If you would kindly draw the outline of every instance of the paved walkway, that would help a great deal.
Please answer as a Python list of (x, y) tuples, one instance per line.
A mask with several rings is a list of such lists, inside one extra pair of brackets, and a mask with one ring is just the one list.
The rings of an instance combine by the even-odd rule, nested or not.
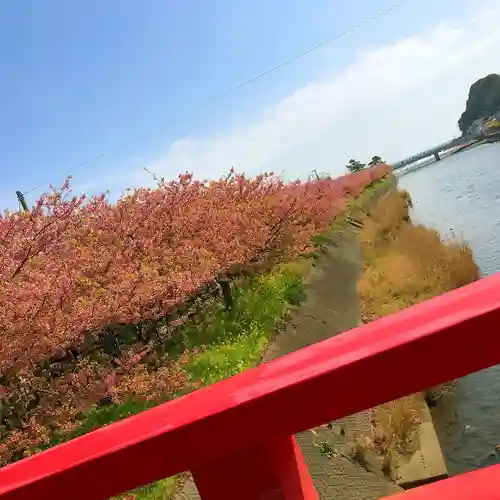
[[(355, 327), (359, 322), (359, 314), (356, 284), (362, 269), (362, 255), (352, 235), (335, 233), (323, 256), (313, 270), (307, 281), (307, 300), (298, 310), (283, 332), (279, 334), (266, 353), (262, 361), (266, 362)], [(376, 461), (363, 467), (349, 457), (357, 433), (369, 435), (370, 413), (366, 411), (346, 418), (334, 423), (332, 430), (325, 426), (315, 429), (316, 436), (310, 431), (298, 434), (297, 439), (302, 451), (321, 499), (326, 500), (337, 499), (372, 500), (401, 491), (396, 485), (383, 476)], [(200, 498), (193, 481), (189, 479), (177, 500), (196, 500)], [(322, 454), (317, 444), (323, 442), (329, 442), (332, 451), (340, 452), (330, 458)]]

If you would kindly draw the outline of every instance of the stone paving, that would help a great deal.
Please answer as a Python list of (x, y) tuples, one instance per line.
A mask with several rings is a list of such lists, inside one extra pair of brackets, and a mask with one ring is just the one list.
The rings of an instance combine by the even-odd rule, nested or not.
[[(266, 352), (262, 362), (266, 362), (355, 327), (359, 322), (359, 314), (356, 284), (362, 269), (362, 255), (352, 236), (347, 234), (335, 233), (323, 256), (307, 280), (307, 299), (284, 329), (277, 337)], [(305, 458), (321, 500), (337, 499), (371, 500), (402, 491), (383, 475), (376, 463), (363, 467), (349, 457), (356, 433), (369, 434), (370, 413), (366, 411), (335, 422), (332, 430), (324, 426), (315, 429), (315, 433), (308, 431), (298, 434), (297, 439)], [(199, 500), (199, 496), (193, 481), (189, 478), (176, 500)], [(328, 442), (338, 454), (332, 457), (325, 456), (316, 445), (321, 442)]]

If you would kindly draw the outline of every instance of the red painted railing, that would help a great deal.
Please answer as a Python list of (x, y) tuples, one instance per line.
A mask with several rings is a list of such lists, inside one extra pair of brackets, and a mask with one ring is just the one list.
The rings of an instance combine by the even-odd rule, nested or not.
[[(144, 484), (190, 469), (202, 498), (252, 500), (260, 499), (311, 500), (318, 497), (294, 437), (295, 433), (432, 386), (500, 363), (500, 278), (499, 274), (286, 356), (214, 385), (0, 469), (0, 499), (5, 500), (92, 500), (105, 499)], [(402, 493), (404, 500), (429, 499), (500, 499), (500, 468), (495, 466)]]

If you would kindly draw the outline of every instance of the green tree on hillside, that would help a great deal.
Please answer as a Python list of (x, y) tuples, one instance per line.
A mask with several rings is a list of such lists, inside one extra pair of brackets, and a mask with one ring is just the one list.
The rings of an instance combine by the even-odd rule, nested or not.
[(380, 163), (383, 163), (383, 161), (381, 157), (376, 155), (375, 156), (374, 155), (368, 165), (370, 167), (371, 167)]
[(346, 167), (349, 173), (357, 172), (361, 170), (366, 167), (366, 165), (354, 159), (350, 159), (348, 165), (347, 163)]

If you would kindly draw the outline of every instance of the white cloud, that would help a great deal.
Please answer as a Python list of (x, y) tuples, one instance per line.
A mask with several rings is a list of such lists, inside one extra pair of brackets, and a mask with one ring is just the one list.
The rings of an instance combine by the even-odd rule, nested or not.
[(289, 177), (306, 176), (313, 168), (341, 175), (348, 159), (352, 157), (367, 160), (376, 154), (390, 160), (397, 160), (458, 135), (456, 122), (464, 108), (469, 86), (477, 79), (489, 73), (499, 71), (500, 17), (498, 9), (490, 8), (455, 26), (442, 24), (425, 33), (397, 41), (393, 44), (360, 52), (348, 67), (319, 81), (312, 82), (264, 111), (253, 121), (203, 137), (185, 137), (173, 143), (165, 154), (149, 167), (158, 174), (170, 178), (182, 171), (193, 171), (198, 176), (211, 178), (221, 176), (232, 166), (249, 174), (267, 171), (283, 172)]

